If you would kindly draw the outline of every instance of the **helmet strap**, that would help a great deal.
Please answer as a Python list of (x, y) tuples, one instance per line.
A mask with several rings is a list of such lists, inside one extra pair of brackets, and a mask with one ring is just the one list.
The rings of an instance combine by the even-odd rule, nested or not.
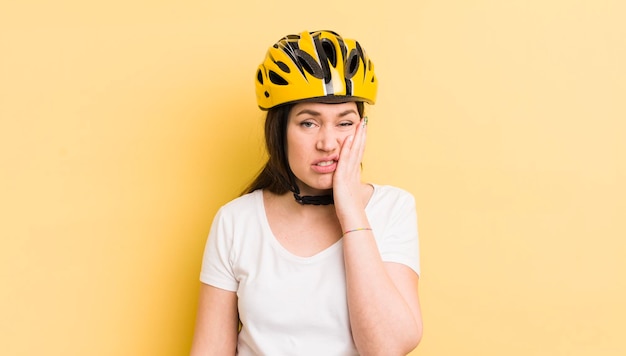
[(332, 194), (319, 196), (301, 196), (297, 193), (294, 192), (293, 194), (296, 201), (297, 202), (302, 205), (329, 205), (334, 204), (334, 199)]
[(329, 205), (334, 204), (334, 199), (333, 194), (324, 195), (316, 196), (301, 196), (299, 188), (295, 180), (295, 176), (289, 167), (290, 189), (293, 193), (295, 201), (302, 205)]

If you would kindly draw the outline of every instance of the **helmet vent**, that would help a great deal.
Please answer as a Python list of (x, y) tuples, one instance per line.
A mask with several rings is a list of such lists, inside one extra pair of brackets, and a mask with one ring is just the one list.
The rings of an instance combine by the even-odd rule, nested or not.
[(337, 63), (337, 58), (334, 46), (331, 41), (327, 40), (329, 39), (324, 39), (322, 42), (322, 47), (327, 58), (333, 67), (336, 67)]
[(261, 71), (260, 68), (257, 72), (257, 79), (260, 84), (263, 84), (263, 76)]
[(303, 69), (316, 78), (321, 79), (323, 78), (323, 74), (322, 70), (320, 66), (314, 58), (309, 54), (301, 50), (296, 50), (296, 54), (298, 62)]
[(269, 71), (269, 78), (272, 83), (278, 85), (288, 85), (288, 82), (278, 74), (277, 73), (273, 71)]
[(282, 71), (286, 73), (290, 73), (290, 67), (289, 69), (288, 65), (281, 61), (277, 61), (276, 64)]
[(352, 50), (349, 55), (347, 60), (348, 66), (345, 75), (346, 78), (352, 78), (356, 73), (358, 69), (359, 65), (359, 57), (356, 50)]

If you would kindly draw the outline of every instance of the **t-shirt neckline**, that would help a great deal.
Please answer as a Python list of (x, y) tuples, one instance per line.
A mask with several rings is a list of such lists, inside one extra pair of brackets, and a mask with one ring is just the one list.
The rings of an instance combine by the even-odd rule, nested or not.
[[(253, 192), (259, 209), (257, 209), (261, 223), (264, 232), (263, 236), (266, 236), (272, 246), (279, 254), (288, 259), (295, 262), (305, 264), (311, 264), (317, 262), (338, 251), (341, 252), (343, 243), (343, 239), (341, 238), (331, 245), (317, 253), (311, 256), (300, 256), (293, 253), (286, 249), (278, 240), (271, 229), (265, 208), (262, 189), (259, 189)], [(380, 189), (377, 185), (369, 183), (373, 188), (372, 194), (366, 205), (366, 212)]]

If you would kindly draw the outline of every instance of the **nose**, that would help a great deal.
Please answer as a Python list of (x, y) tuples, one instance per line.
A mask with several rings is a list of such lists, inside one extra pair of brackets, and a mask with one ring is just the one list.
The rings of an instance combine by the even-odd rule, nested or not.
[(342, 135), (341, 135), (330, 128), (324, 127), (318, 131), (318, 134), (316, 142), (316, 149), (327, 152), (332, 152), (337, 149), (341, 146), (342, 139)]

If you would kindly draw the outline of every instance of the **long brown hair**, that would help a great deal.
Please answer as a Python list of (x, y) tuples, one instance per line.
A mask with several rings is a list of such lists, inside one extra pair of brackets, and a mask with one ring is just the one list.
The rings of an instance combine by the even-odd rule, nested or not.
[[(268, 160), (264, 166), (249, 186), (244, 190), (242, 194), (250, 193), (258, 189), (266, 189), (275, 194), (281, 195), (289, 191), (294, 191), (295, 180), (288, 163), (286, 138), (288, 118), (292, 108), (296, 104), (291, 104), (279, 105), (268, 110), (265, 122), (265, 142), (268, 155)], [(364, 111), (364, 106), (363, 102), (356, 102), (357, 107), (360, 117), (363, 117)]]

